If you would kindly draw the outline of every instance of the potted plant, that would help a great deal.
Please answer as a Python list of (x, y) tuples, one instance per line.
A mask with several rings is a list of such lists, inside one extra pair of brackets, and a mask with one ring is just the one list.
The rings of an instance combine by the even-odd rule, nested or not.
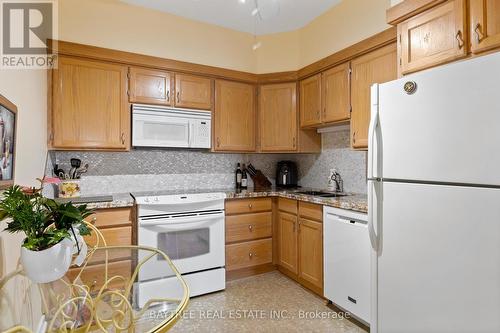
[(83, 220), (93, 212), (85, 205), (75, 206), (70, 202), (63, 204), (42, 196), (41, 189), (22, 188), (18, 186), (13, 186), (4, 191), (4, 196), (0, 203), (0, 220), (10, 219), (5, 230), (11, 233), (23, 232), (26, 236), (23, 242), (21, 250), (21, 262), (27, 276), (34, 281), (40, 283), (50, 282), (61, 278), (68, 270), (73, 258), (73, 254), (77, 253), (82, 257), (81, 252), (85, 244), (81, 236), (89, 235), (90, 231)]

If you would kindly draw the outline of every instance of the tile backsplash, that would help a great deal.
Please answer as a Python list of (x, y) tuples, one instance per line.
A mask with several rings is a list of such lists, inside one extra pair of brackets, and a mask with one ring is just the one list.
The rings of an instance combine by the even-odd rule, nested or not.
[(321, 154), (236, 154), (210, 153), (205, 151), (168, 149), (162, 150), (139, 149), (128, 152), (93, 152), (71, 151), (49, 151), (46, 174), (51, 175), (54, 163), (65, 170), (70, 170), (70, 158), (80, 158), (83, 164), (89, 163), (89, 170), (82, 180), (82, 190), (85, 195), (103, 194), (105, 188), (107, 193), (124, 193), (122, 192), (148, 190), (152, 187), (159, 188), (177, 189), (194, 187), (201, 188), (228, 188), (234, 186), (234, 169), (237, 163), (251, 163), (273, 181), (275, 176), (277, 161), (282, 160), (292, 160), (298, 163), (299, 175), (299, 184), (305, 187), (326, 188), (330, 168), (336, 168), (343, 177), (345, 192), (366, 193), (366, 152), (352, 151), (349, 147), (349, 130), (323, 134), (323, 146)]

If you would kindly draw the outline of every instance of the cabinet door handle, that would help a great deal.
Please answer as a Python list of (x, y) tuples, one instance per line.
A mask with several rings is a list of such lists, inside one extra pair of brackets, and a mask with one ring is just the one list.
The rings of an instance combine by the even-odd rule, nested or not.
[(121, 134), (121, 143), (124, 144), (125, 144), (125, 134), (123, 131)]
[(352, 138), (352, 142), (355, 143), (356, 141), (356, 133), (354, 130)]
[(220, 139), (221, 138), (217, 137), (217, 147), (220, 147)]
[(297, 147), (296, 146), (296, 137), (293, 137), (293, 148)]
[(296, 222), (297, 224), (296, 220), (293, 224), (293, 231), (295, 234), (296, 230)]
[(481, 29), (482, 31), (481, 26), (480, 22), (479, 24), (478, 22), (475, 26), (474, 33), (475, 31), (476, 38), (478, 45), (481, 42), (482, 36), (483, 35)]
[(461, 30), (459, 30), (456, 35), (456, 38), (458, 42), (458, 45), (459, 49), (462, 49), (464, 45), (464, 40), (463, 42), (462, 34)]
[(167, 90), (166, 94), (166, 98), (167, 102), (170, 102), (170, 90)]
[(298, 232), (302, 231), (301, 230), (300, 225), (301, 227), (301, 223), (299, 219), (298, 224)]
[(177, 99), (177, 103), (181, 102), (180, 101), (180, 91), (178, 91), (176, 95)]

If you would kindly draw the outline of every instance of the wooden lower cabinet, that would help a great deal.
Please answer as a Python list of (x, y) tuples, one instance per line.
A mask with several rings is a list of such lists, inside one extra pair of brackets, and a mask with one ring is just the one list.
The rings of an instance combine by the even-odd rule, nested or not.
[[(97, 209), (93, 215), (89, 216), (86, 220), (96, 226), (103, 236), (108, 246), (127, 246), (136, 244), (134, 228), (136, 227), (135, 210), (132, 206), (131, 207), (119, 208)], [(131, 256), (135, 252), (125, 248), (126, 249), (114, 249), (108, 253), (108, 277), (118, 275), (128, 279), (131, 276), (132, 264), (135, 259)], [(89, 259), (88, 265), (84, 269), (80, 277), (84, 283), (93, 286), (93, 290), (98, 290), (103, 284), (105, 280), (104, 276), (106, 265), (106, 257), (104, 252), (98, 251)], [(90, 246), (103, 246), (102, 241), (97, 244), (97, 236), (95, 232), (85, 238), (86, 243)], [(72, 267), (67, 274), (70, 279), (74, 279), (82, 269), (78, 267)], [(123, 279), (118, 279), (109, 286), (114, 287), (120, 287), (123, 283)]]
[(272, 237), (272, 212), (262, 212), (264, 213), (246, 214), (235, 216), (226, 216), (226, 226), (225, 230), (226, 236), (226, 242), (231, 243), (231, 242), (246, 241), (261, 238), (268, 238)]
[(323, 286), (323, 227), (321, 222), (314, 221), (302, 218), (299, 218), (298, 238), (299, 254), (299, 281), (317, 293), (322, 294)]
[[(82, 270), (82, 268), (71, 268), (68, 272), (66, 276), (72, 281), (79, 276), (79, 278), (83, 284), (89, 286), (92, 291), (98, 291), (104, 284), (106, 280), (106, 265), (102, 264), (98, 264), (94, 265), (89, 265)], [(125, 288), (128, 281), (132, 274), (132, 260), (124, 260), (120, 261), (110, 262), (107, 266), (107, 278), (117, 276), (121, 278), (116, 278), (111, 281), (108, 286), (111, 288)]]
[(289, 213), (283, 212), (279, 212), (279, 266), (286, 269), (292, 273), (297, 274), (298, 272), (298, 264), (297, 260), (298, 256), (297, 221), (297, 216)]
[(258, 274), (275, 269), (273, 262), (273, 204), (271, 198), (252, 198), (248, 199), (235, 199), (226, 201), (225, 207), (226, 215), (226, 223), (225, 227), (226, 239), (226, 266), (227, 278), (230, 279)]
[(229, 271), (260, 265), (272, 263), (272, 238), (266, 239), (226, 245), (226, 270)]
[[(278, 257), (279, 269), (288, 276), (296, 280), (304, 286), (323, 297), (323, 243), (322, 206), (320, 205), (302, 202), (294, 200), (280, 198), (278, 201), (279, 217), (278, 230), (279, 253)], [(293, 202), (298, 209), (296, 214), (291, 213)]]

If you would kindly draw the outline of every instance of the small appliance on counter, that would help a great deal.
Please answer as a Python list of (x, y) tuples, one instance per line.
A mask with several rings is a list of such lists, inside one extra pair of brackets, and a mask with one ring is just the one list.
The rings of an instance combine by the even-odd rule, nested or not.
[(297, 187), (298, 179), (298, 175), (296, 163), (292, 161), (279, 161), (277, 165), (276, 178), (276, 187), (284, 187), (288, 188), (293, 187)]

